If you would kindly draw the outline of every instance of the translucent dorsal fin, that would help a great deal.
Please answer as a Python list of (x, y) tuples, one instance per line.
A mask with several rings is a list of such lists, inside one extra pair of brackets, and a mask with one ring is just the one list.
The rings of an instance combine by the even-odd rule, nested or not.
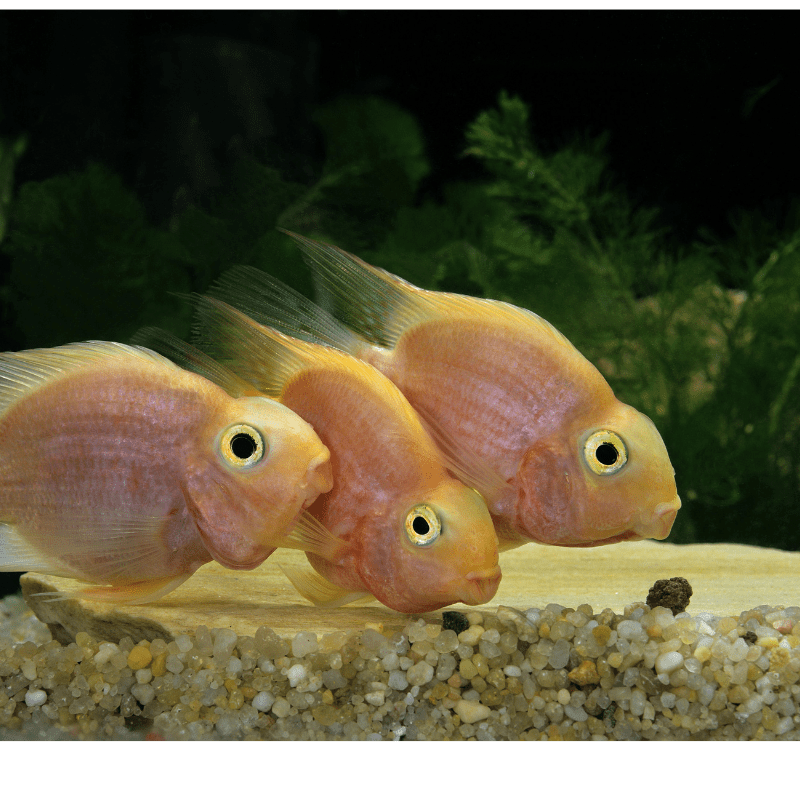
[(314, 272), (314, 280), (320, 305), (343, 323), (369, 341), (385, 347), (393, 347), (405, 330), (412, 325), (430, 318), (435, 311), (426, 293), (403, 280), (369, 264), (335, 246), (315, 241), (291, 232), (284, 231), (296, 241), (306, 261)]
[(332, 245), (318, 242), (288, 231), (284, 231), (296, 241), (313, 272), (319, 305), (371, 343), (392, 348), (407, 329), (415, 324), (436, 318), (485, 319), (487, 323), (502, 323), (518, 325), (523, 335), (544, 336), (575, 350), (570, 341), (548, 322), (533, 312), (502, 301), (421, 289)]
[(194, 346), (163, 329), (148, 326), (139, 330), (132, 338), (132, 344), (146, 347), (161, 354), (182, 368), (192, 371), (208, 379), (222, 388), (233, 397), (238, 397), (252, 393), (252, 386), (214, 359)]
[(256, 321), (298, 339), (327, 345), (353, 354), (362, 343), (362, 339), (309, 299), (275, 278), (261, 271), (248, 266), (238, 265), (225, 272), (209, 290), (209, 296), (219, 299), (240, 310)]
[(179, 369), (170, 360), (147, 348), (122, 344), (114, 342), (90, 341), (51, 348), (34, 349), (25, 351), (0, 354), (0, 412), (42, 386), (72, 371), (102, 360), (140, 360), (161, 365), (170, 369)]

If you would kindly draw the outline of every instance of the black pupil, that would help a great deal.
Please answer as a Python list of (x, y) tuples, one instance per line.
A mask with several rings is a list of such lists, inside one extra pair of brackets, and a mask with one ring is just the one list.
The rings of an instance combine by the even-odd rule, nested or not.
[(412, 527), (415, 533), (419, 535), (427, 535), (430, 531), (430, 527), (427, 521), (424, 517), (420, 516), (415, 516), (412, 522)]
[(597, 460), (603, 465), (608, 466), (615, 464), (618, 458), (618, 452), (616, 448), (612, 443), (605, 442), (597, 448), (596, 453)]
[(231, 439), (230, 447), (233, 454), (240, 460), (246, 460), (252, 456), (257, 450), (257, 443), (252, 435), (244, 433), (238, 433)]

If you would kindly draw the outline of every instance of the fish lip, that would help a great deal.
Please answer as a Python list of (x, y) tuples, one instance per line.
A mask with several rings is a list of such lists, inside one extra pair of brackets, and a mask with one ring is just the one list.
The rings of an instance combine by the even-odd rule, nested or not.
[(468, 605), (479, 605), (488, 602), (495, 596), (502, 577), (502, 573), (499, 565), (489, 570), (473, 571), (464, 576), (465, 584), (459, 594), (462, 602)]

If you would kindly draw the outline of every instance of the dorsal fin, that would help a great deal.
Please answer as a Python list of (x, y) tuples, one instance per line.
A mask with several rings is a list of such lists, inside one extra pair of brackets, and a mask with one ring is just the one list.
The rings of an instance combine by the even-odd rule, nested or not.
[(279, 398), (288, 382), (304, 369), (315, 368), (346, 371), (352, 378), (373, 386), (377, 395), (405, 414), (413, 417), (413, 413), (398, 389), (375, 368), (348, 354), (319, 343), (302, 341), (260, 324), (227, 303), (211, 297), (196, 296), (194, 335), (200, 347), (235, 370), (238, 375), (255, 386), (258, 390)]
[(332, 245), (318, 242), (288, 231), (284, 231), (296, 241), (306, 261), (312, 269), (319, 305), (371, 343), (392, 348), (407, 329), (418, 323), (437, 318), (484, 319), (493, 324), (501, 323), (521, 325), (523, 330), (534, 331), (574, 350), (574, 346), (556, 328), (533, 312), (502, 301), (421, 289), (408, 282)]
[(50, 381), (58, 378), (71, 371), (98, 361), (120, 359), (139, 359), (151, 363), (156, 363), (171, 369), (179, 369), (174, 363), (150, 349), (113, 342), (89, 341), (55, 347), (0, 354), (0, 413), (11, 405)]
[(234, 398), (252, 393), (253, 386), (204, 352), (163, 329), (149, 326), (139, 330), (132, 338), (133, 344), (147, 347), (163, 355), (181, 367), (196, 373), (218, 385)]
[(284, 231), (296, 241), (306, 261), (313, 270), (315, 287), (320, 305), (343, 323), (369, 341), (385, 347), (393, 347), (405, 330), (413, 324), (430, 318), (433, 310), (425, 293), (412, 285), (332, 245), (315, 241), (288, 231)]
[(327, 345), (353, 354), (364, 343), (362, 339), (309, 299), (272, 276), (248, 266), (238, 265), (226, 271), (208, 291), (208, 295), (223, 301), (245, 313), (256, 321), (298, 339)]

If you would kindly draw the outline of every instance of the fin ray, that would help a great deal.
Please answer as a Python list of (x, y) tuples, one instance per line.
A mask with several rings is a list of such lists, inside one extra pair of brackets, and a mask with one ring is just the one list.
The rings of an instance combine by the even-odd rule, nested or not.
[(358, 601), (368, 602), (374, 597), (366, 592), (354, 592), (350, 590), (344, 589), (329, 581), (311, 568), (304, 568), (286, 564), (286, 565), (279, 564), (280, 568), (298, 592), (306, 599), (317, 607), (328, 608), (334, 608)]
[(285, 539), (285, 547), (311, 552), (329, 561), (335, 562), (350, 547), (347, 543), (337, 537), (307, 511), (303, 511), (294, 529)]

